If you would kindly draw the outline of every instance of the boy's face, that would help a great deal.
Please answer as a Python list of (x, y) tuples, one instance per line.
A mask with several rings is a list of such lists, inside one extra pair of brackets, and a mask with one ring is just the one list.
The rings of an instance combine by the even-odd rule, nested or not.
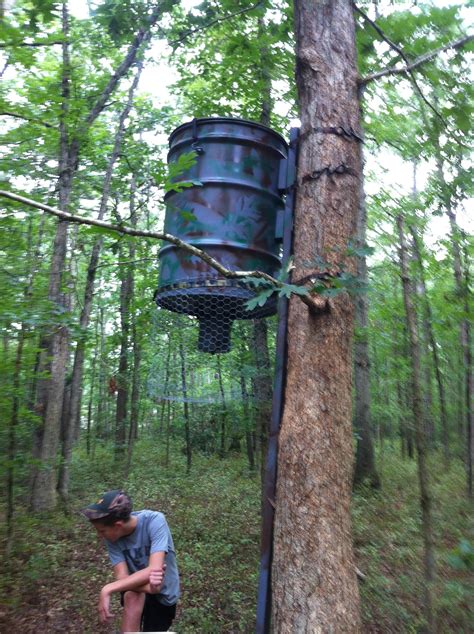
[(107, 525), (102, 523), (98, 521), (93, 522), (94, 527), (96, 530), (99, 538), (104, 538), (112, 542), (116, 541), (123, 536), (123, 521), (119, 520), (111, 525)]

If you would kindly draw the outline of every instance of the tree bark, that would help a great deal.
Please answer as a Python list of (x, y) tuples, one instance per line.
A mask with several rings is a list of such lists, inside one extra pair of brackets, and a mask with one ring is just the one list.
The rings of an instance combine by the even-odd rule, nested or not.
[(190, 474), (192, 463), (192, 451), (190, 429), (190, 421), (187, 391), (186, 374), (186, 370), (184, 350), (182, 342), (180, 340), (179, 347), (179, 352), (181, 364), (181, 376), (183, 400), (184, 418), (185, 427), (186, 459), (187, 473)]
[[(119, 363), (117, 375), (117, 397), (115, 423), (115, 452), (118, 457), (125, 455), (127, 437), (128, 406), (129, 386), (129, 354), (130, 324), (130, 306), (133, 294), (133, 271), (131, 265), (121, 271), (120, 309), (121, 329), (121, 338), (119, 358)], [(119, 248), (119, 259), (122, 252)]]
[[(449, 201), (446, 207), (451, 229), (451, 238), (455, 283), (460, 305), (464, 315), (460, 321), (460, 340), (463, 358), (464, 381), (465, 424), (466, 436), (466, 466), (467, 492), (469, 497), (473, 498), (473, 473), (474, 451), (474, 416), (473, 399), (474, 389), (473, 366), (471, 347), (471, 327), (469, 317), (469, 287), (466, 281), (467, 277), (463, 273), (461, 250), (459, 242), (460, 231), (457, 222), (456, 216)], [(468, 266), (466, 261), (466, 272)]]
[[(141, 354), (141, 348), (136, 327), (136, 314), (132, 314), (132, 341), (133, 363), (131, 386), (130, 421), (128, 441), (126, 474), (127, 478), (131, 464), (134, 443), (137, 437), (138, 431), (139, 402), (140, 394), (140, 376)], [(135, 241), (131, 241), (129, 245), (129, 252), (128, 254), (130, 261), (129, 267), (131, 279), (130, 292), (132, 301), (135, 290), (135, 268), (136, 246)], [(137, 227), (136, 200), (136, 192), (137, 188), (135, 175), (133, 175), (130, 190), (130, 216), (132, 227)]]
[[(54, 508), (56, 504), (57, 456), (63, 407), (64, 388), (68, 355), (69, 334), (68, 327), (59, 323), (52, 325), (52, 332), (44, 335), (41, 343), (43, 362), (39, 368), (41, 372), (48, 372), (49, 377), (38, 382), (39, 394), (35, 408), (43, 415), (37, 456), (39, 464), (33, 471), (31, 494), (31, 506), (34, 511), (41, 511)], [(64, 38), (62, 45), (61, 111), (60, 122), (59, 175), (58, 181), (59, 207), (63, 212), (68, 210), (72, 189), (73, 166), (70, 153), (67, 120), (69, 109), (71, 70), (69, 48), (69, 20), (67, 2), (62, 3), (62, 31)], [(63, 274), (67, 253), (68, 223), (60, 220), (57, 224), (50, 271), (48, 299), (58, 310), (62, 310), (66, 304), (62, 289)]]
[(443, 448), (444, 462), (448, 465), (450, 456), (449, 447), (449, 429), (444, 384), (441, 372), (441, 365), (438, 352), (438, 347), (434, 333), (433, 324), (433, 315), (430, 302), (427, 291), (424, 267), (420, 243), (418, 235), (415, 228), (411, 225), (410, 230), (412, 236), (414, 249), (418, 264), (419, 272), (419, 279), (421, 294), (423, 301), (425, 332), (428, 338), (429, 346), (431, 350), (440, 406), (441, 431)]
[[(356, 333), (354, 349), (354, 384), (355, 390), (354, 427), (357, 433), (356, 461), (354, 475), (354, 484), (360, 484), (367, 480), (373, 488), (380, 488), (380, 479), (376, 469), (371, 429), (370, 390), (370, 372), (368, 326), (368, 298), (366, 292), (362, 292), (355, 299), (355, 313)], [(357, 245), (360, 249), (365, 246), (366, 240), (367, 214), (363, 189), (361, 187), (361, 197), (357, 221)], [(367, 284), (368, 278), (366, 256), (359, 256), (357, 262), (357, 274), (360, 282)]]
[(433, 586), (435, 574), (434, 542), (432, 512), (432, 496), (426, 459), (426, 438), (425, 434), (422, 401), (421, 376), (421, 354), (417, 331), (416, 314), (414, 304), (414, 291), (410, 276), (408, 262), (408, 251), (406, 245), (403, 215), (398, 215), (397, 224), (400, 244), (399, 249), (401, 274), (405, 312), (410, 348), (411, 374), (413, 399), (413, 416), (415, 428), (415, 440), (418, 462), (418, 475), (420, 491), (420, 501), (422, 517), (422, 535), (424, 547), (424, 613), (429, 633), (435, 632), (435, 618), (433, 608)]
[(226, 434), (227, 412), (227, 408), (226, 404), (224, 388), (222, 379), (222, 375), (220, 359), (219, 355), (217, 355), (217, 373), (218, 377), (219, 389), (221, 396), (222, 409), (220, 417), (220, 441), (219, 456), (222, 460), (226, 454)]
[(253, 332), (253, 342), (254, 360), (256, 368), (256, 373), (253, 379), (253, 388), (255, 403), (255, 423), (257, 443), (258, 459), (260, 463), (260, 472), (262, 487), (264, 482), (266, 457), (269, 430), (271, 414), (273, 389), (271, 371), (270, 357), (268, 347), (268, 329), (266, 320), (262, 319), (254, 321)]
[[(353, 458), (351, 412), (352, 337), (354, 309), (348, 295), (342, 294), (330, 302), (330, 310), (314, 315), (293, 298), (290, 302), (288, 333), (288, 368), (285, 405), (280, 436), (273, 564), (273, 633), (328, 632), (360, 632), (359, 598), (352, 546), (350, 511)], [(295, 0), (297, 79), (301, 123), (294, 238), (294, 280), (319, 272), (317, 256), (331, 259), (336, 269), (338, 259), (355, 233), (360, 197), (362, 171), (354, 21), (350, 0), (323, 1)]]
[[(76, 345), (70, 390), (70, 403), (68, 419), (64, 421), (65, 431), (62, 446), (62, 461), (59, 476), (58, 490), (63, 502), (67, 502), (69, 487), (69, 469), (74, 441), (79, 437), (80, 427), (80, 417), (83, 383), (83, 372), (86, 350), (86, 340), (85, 335), (89, 324), (92, 307), (97, 267), (103, 243), (103, 238), (99, 238), (95, 242), (92, 249), (87, 272), (84, 294), (83, 306), (80, 317), (80, 326), (82, 333)], [(120, 116), (112, 153), (107, 166), (97, 218), (102, 221), (106, 213), (113, 173), (116, 162), (119, 156), (125, 131), (125, 122), (130, 113), (133, 103), (133, 97), (141, 74), (142, 64), (140, 63), (129, 91), (127, 102)]]

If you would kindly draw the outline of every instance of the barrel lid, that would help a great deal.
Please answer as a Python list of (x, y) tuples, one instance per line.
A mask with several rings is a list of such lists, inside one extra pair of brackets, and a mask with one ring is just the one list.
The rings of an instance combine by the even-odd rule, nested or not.
[(287, 147), (288, 143), (282, 135), (271, 128), (262, 124), (249, 120), (231, 117), (210, 117), (206, 118), (196, 118), (181, 125), (172, 132), (169, 138), (169, 145), (172, 146), (172, 141), (175, 136), (179, 134), (185, 129), (192, 126), (197, 126), (209, 123), (223, 123), (225, 124), (234, 123), (262, 130), (273, 135), (281, 140), (285, 147)]

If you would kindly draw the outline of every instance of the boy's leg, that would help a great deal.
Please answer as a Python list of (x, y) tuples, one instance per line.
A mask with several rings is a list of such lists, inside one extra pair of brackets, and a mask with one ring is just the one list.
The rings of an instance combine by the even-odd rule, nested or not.
[(121, 632), (139, 632), (140, 630), (141, 621), (145, 600), (145, 594), (132, 591), (126, 591), (123, 595), (123, 610)]
[(167, 606), (159, 603), (156, 596), (147, 594), (145, 600), (145, 605), (143, 610), (142, 627), (142, 632), (164, 632), (168, 631), (176, 614), (176, 605), (172, 606)]

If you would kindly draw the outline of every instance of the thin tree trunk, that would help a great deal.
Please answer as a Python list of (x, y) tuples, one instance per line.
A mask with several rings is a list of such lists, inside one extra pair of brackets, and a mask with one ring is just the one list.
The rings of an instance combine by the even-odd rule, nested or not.
[[(352, 423), (352, 337), (354, 309), (349, 296), (342, 294), (330, 301), (330, 308), (314, 315), (298, 300), (290, 299), (288, 331), (288, 365), (284, 409), (279, 445), (273, 568), (273, 633), (292, 634), (296, 632), (360, 632), (359, 598), (352, 545), (350, 506), (353, 474)], [(295, 0), (297, 79), (301, 124), (295, 217), (293, 281), (320, 273), (318, 257), (328, 258), (337, 270), (339, 257), (354, 237), (360, 200), (362, 170), (354, 21), (351, 0), (324, 2)], [(340, 130), (350, 131), (346, 137)]]
[(192, 463), (192, 452), (190, 432), (190, 422), (187, 391), (186, 378), (186, 370), (184, 350), (182, 342), (179, 342), (179, 352), (181, 363), (181, 379), (182, 383), (183, 405), (184, 411), (185, 431), (186, 453), (187, 474), (190, 474)]
[[(370, 372), (368, 329), (368, 298), (366, 292), (362, 292), (355, 299), (355, 313), (356, 333), (354, 349), (354, 379), (355, 393), (354, 426), (357, 433), (356, 463), (354, 473), (354, 484), (359, 484), (367, 480), (373, 488), (380, 488), (380, 479), (376, 469), (371, 429)], [(362, 188), (362, 193), (359, 208), (357, 223), (357, 244), (358, 248), (364, 248), (366, 243), (367, 212)], [(368, 284), (367, 264), (365, 255), (359, 255), (357, 262), (357, 275), (361, 283)]]
[[(14, 498), (15, 464), (17, 441), (16, 433), (19, 421), (20, 403), (21, 374), (23, 359), (23, 351), (28, 332), (27, 325), (22, 321), (18, 338), (12, 382), (12, 404), (11, 417), (8, 426), (7, 472), (6, 483), (6, 553), (10, 554), (13, 542)], [(26, 285), (24, 291), (24, 297), (25, 303), (30, 303), (35, 276), (38, 270), (40, 261), (40, 245), (42, 245), (44, 217), (40, 221), (37, 244), (34, 253), (32, 247), (32, 224), (30, 220), (28, 227), (28, 237), (29, 269)]]
[[(62, 454), (63, 458), (59, 476), (59, 482), (58, 489), (63, 501), (67, 501), (69, 485), (69, 468), (74, 440), (79, 437), (80, 427), (80, 416), (83, 385), (83, 372), (86, 349), (86, 334), (89, 323), (94, 293), (94, 288), (97, 268), (103, 244), (103, 238), (99, 238), (95, 242), (92, 249), (87, 272), (83, 304), (80, 319), (80, 326), (82, 333), (77, 343), (76, 348), (71, 383), (71, 391), (70, 414), (69, 419), (65, 422), (66, 426), (62, 448)], [(129, 91), (126, 105), (119, 118), (119, 123), (114, 142), (114, 147), (107, 166), (97, 219), (102, 220), (106, 213), (113, 173), (116, 162), (119, 156), (125, 131), (125, 124), (132, 108), (134, 94), (139, 81), (142, 68), (142, 64), (140, 63)]]
[[(121, 340), (119, 358), (119, 364), (117, 376), (117, 397), (115, 427), (115, 452), (117, 456), (123, 455), (126, 449), (127, 435), (128, 406), (129, 388), (129, 374), (128, 370), (129, 366), (128, 351), (130, 335), (130, 310), (134, 287), (134, 277), (133, 264), (127, 265), (125, 271), (121, 270), (120, 307), (121, 329)], [(133, 178), (130, 205), (131, 214), (134, 213), (135, 186)], [(119, 253), (119, 258), (122, 251), (120, 248)], [(131, 246), (130, 249), (135, 248)]]
[(13, 542), (14, 495), (14, 468), (16, 452), (16, 432), (19, 420), (20, 396), (20, 379), (24, 344), (26, 336), (26, 328), (23, 323), (18, 336), (17, 348), (13, 375), (12, 390), (13, 393), (11, 418), (8, 427), (7, 473), (6, 482), (6, 554), (10, 555)]
[(273, 388), (272, 381), (270, 357), (268, 347), (268, 329), (266, 319), (254, 320), (253, 333), (253, 340), (254, 362), (256, 367), (256, 371), (253, 381), (253, 387), (255, 406), (256, 433), (258, 457), (260, 464), (260, 472), (262, 487), (264, 482), (267, 446), (271, 414)]
[(161, 434), (163, 430), (163, 426), (166, 404), (169, 403), (169, 399), (166, 401), (166, 397), (170, 396), (168, 394), (168, 388), (170, 376), (170, 370), (171, 348), (171, 341), (168, 336), (168, 348), (165, 366), (165, 381), (163, 391), (163, 399), (161, 405), (161, 409), (160, 424), (159, 433)]
[(240, 350), (240, 371), (239, 378), (242, 401), (242, 411), (245, 430), (245, 439), (246, 451), (249, 464), (249, 468), (252, 473), (255, 469), (255, 458), (251, 430), (251, 417), (249, 403), (249, 396), (243, 368), (245, 362), (246, 350), (243, 337), (243, 331), (241, 331), (240, 336), (241, 345)]
[[(266, 458), (271, 415), (273, 388), (273, 378), (271, 374), (271, 366), (268, 345), (268, 328), (266, 319), (253, 320), (253, 344), (255, 364), (257, 369), (253, 382), (255, 409), (256, 434), (258, 445), (262, 491), (264, 485)], [(270, 69), (272, 62), (268, 45), (262, 44), (259, 50), (259, 60), (258, 71), (260, 76), (261, 92), (261, 111), (259, 120), (262, 125), (270, 126), (270, 116), (273, 109), (272, 88)], [(261, 42), (265, 42), (266, 27), (263, 15), (258, 16), (258, 34)]]
[[(92, 414), (94, 391), (95, 384), (96, 378), (96, 360), (97, 358), (95, 354), (93, 357), (91, 369), (91, 379), (89, 397), (87, 412), (86, 442), (86, 452), (89, 457), (91, 448), (92, 424)], [(96, 428), (94, 426), (94, 443), (95, 445)], [(97, 332), (96, 334), (96, 342), (97, 340)]]
[(414, 291), (410, 276), (408, 264), (408, 252), (405, 239), (403, 215), (398, 215), (397, 223), (400, 245), (400, 264), (406, 322), (410, 346), (410, 356), (412, 377), (413, 407), (413, 414), (415, 429), (415, 439), (418, 462), (418, 473), (420, 492), (420, 499), (422, 518), (422, 533), (424, 548), (424, 611), (429, 633), (435, 631), (435, 617), (433, 607), (433, 588), (435, 573), (434, 542), (432, 511), (432, 496), (428, 470), (426, 462), (426, 438), (424, 433), (420, 363), (421, 353), (418, 339), (416, 317), (414, 305)]
[(171, 402), (169, 399), (167, 402), (167, 415), (166, 436), (165, 459), (165, 466), (168, 467), (170, 462), (170, 447), (171, 425), (172, 411), (171, 406)]
[(131, 466), (133, 451), (133, 447), (138, 435), (139, 404), (140, 400), (140, 376), (141, 354), (141, 348), (138, 339), (137, 329), (134, 323), (132, 329), (133, 351), (133, 361), (132, 384), (131, 396), (130, 419), (130, 425), (128, 441), (126, 476), (127, 478)]
[[(131, 386), (130, 421), (128, 440), (126, 475), (128, 475), (131, 463), (134, 443), (137, 437), (138, 431), (139, 400), (140, 394), (140, 376), (141, 350), (135, 321), (137, 316), (132, 313), (132, 336), (133, 366)], [(131, 241), (129, 245), (129, 250), (128, 254), (130, 262), (129, 266), (130, 284), (130, 302), (132, 301), (135, 290), (135, 266), (134, 262), (136, 255), (136, 248), (135, 241)], [(137, 226), (136, 202), (136, 193), (137, 189), (135, 176), (133, 174), (130, 189), (130, 220), (132, 228)]]
[(222, 460), (225, 456), (226, 452), (226, 432), (227, 412), (225, 396), (224, 388), (222, 378), (222, 373), (221, 368), (220, 357), (221, 356), (217, 355), (217, 371), (219, 387), (220, 392), (221, 396), (222, 410), (220, 420), (221, 420), (220, 437), (220, 445), (219, 456)]
[[(48, 378), (39, 381), (39, 397), (36, 407), (43, 417), (38, 455), (39, 463), (33, 472), (31, 496), (31, 506), (34, 511), (41, 511), (54, 508), (56, 504), (57, 462), (57, 450), (59, 442), (68, 351), (69, 335), (68, 328), (64, 325), (57, 324), (52, 326), (52, 332), (44, 336), (41, 345), (44, 363), (40, 368), (41, 373), (48, 372)], [(68, 211), (71, 194), (74, 165), (77, 155), (70, 154), (67, 120), (69, 110), (70, 88), (69, 23), (67, 3), (63, 1), (62, 10), (62, 31), (64, 38), (62, 45), (62, 64), (60, 136), (58, 192), (59, 190), (59, 208), (63, 211)], [(52, 305), (60, 308), (64, 306), (62, 283), (67, 251), (68, 223), (60, 220), (57, 224), (50, 271), (48, 298)]]
[(438, 347), (434, 333), (433, 324), (433, 315), (427, 291), (424, 267), (419, 238), (415, 228), (411, 225), (410, 230), (413, 240), (413, 244), (419, 268), (419, 279), (424, 308), (425, 316), (424, 321), (432, 356), (440, 407), (441, 429), (443, 445), (443, 451), (445, 463), (449, 464), (449, 429), (444, 384), (441, 372), (441, 366), (438, 351)]
[(473, 369), (471, 346), (471, 329), (469, 317), (469, 287), (466, 282), (468, 266), (466, 261), (466, 275), (463, 274), (462, 260), (459, 236), (460, 232), (455, 214), (449, 200), (446, 209), (451, 229), (451, 241), (453, 257), (454, 274), (457, 293), (464, 315), (460, 322), (460, 338), (463, 360), (464, 380), (465, 426), (467, 443), (466, 452), (466, 465), (467, 487), (468, 496), (472, 498), (473, 494), (473, 472), (474, 450), (474, 420), (473, 397), (474, 392)]
[(96, 348), (98, 351), (98, 362), (99, 366), (98, 373), (98, 395), (95, 425), (95, 437), (101, 439), (107, 438), (106, 429), (106, 405), (108, 396), (105, 388), (106, 378), (106, 373), (104, 372), (105, 356), (105, 329), (104, 308), (100, 306), (99, 310), (98, 319), (100, 334), (100, 339)]

